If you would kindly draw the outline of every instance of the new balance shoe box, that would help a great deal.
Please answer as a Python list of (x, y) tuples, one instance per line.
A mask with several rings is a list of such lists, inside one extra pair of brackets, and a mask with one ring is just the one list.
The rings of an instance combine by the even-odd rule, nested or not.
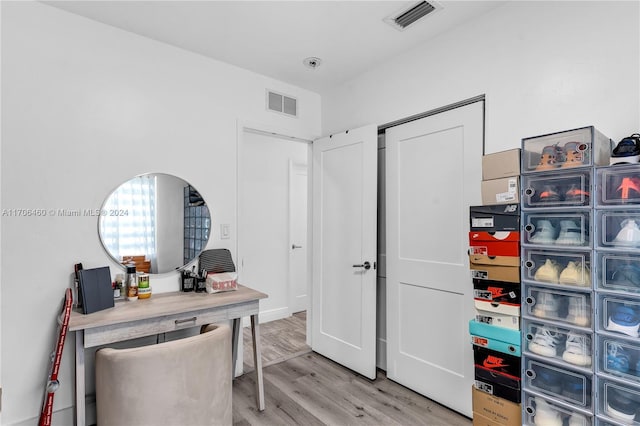
[(511, 256), (469, 255), (469, 259), (472, 278), (476, 279), (498, 281), (502, 281), (516, 283), (520, 283), (520, 258)]
[(490, 349), (507, 354), (517, 356), (521, 356), (521, 336), (520, 331), (492, 325), (473, 320), (469, 320), (469, 331), (473, 345)]
[(482, 157), (482, 180), (491, 180), (520, 175), (520, 167), (521, 163), (520, 152), (521, 152), (520, 148), (518, 148), (485, 155)]
[(521, 418), (521, 405), (502, 398), (497, 397), (482, 391), (473, 386), (472, 390), (473, 426), (518, 426), (522, 425)]
[(520, 257), (520, 232), (516, 231), (499, 231), (495, 232), (477, 231), (471, 231), (469, 234), (469, 254), (474, 255), (505, 256)]
[(503, 178), (488, 180), (483, 180), (481, 183), (481, 191), (482, 201), (484, 205), (516, 203), (520, 202), (520, 185), (518, 176), (512, 176)]
[(519, 204), (513, 204), (491, 205), (474, 206), (470, 206), (470, 231), (498, 232), (501, 231), (520, 231), (520, 213)]
[(489, 313), (494, 313), (519, 317), (521, 313), (521, 290), (520, 285), (506, 282), (475, 279), (473, 280), (474, 292), (474, 305), (477, 310)]

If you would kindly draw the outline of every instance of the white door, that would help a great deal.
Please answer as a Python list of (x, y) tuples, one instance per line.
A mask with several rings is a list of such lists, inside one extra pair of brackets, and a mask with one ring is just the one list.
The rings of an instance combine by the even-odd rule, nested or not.
[(387, 377), (467, 416), (472, 417), (471, 390), (473, 379), (473, 356), (467, 322), (474, 317), (473, 290), (467, 255), (469, 223), (469, 206), (480, 204), (481, 160), (483, 149), (483, 101), (471, 104), (391, 128), (386, 131), (387, 299)]
[(308, 296), (308, 263), (307, 258), (308, 254), (307, 239), (307, 186), (308, 182), (306, 164), (295, 163), (290, 160), (289, 167), (289, 202), (290, 250), (289, 273), (290, 307), (291, 313), (307, 310)]
[(312, 312), (312, 346), (313, 350), (371, 379), (376, 377), (376, 274), (375, 268), (376, 248), (377, 146), (377, 127), (372, 125), (316, 140), (313, 144), (313, 247)]

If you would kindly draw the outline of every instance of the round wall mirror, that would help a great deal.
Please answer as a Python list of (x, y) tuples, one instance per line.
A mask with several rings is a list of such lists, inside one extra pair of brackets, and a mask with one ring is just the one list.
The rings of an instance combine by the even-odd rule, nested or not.
[(118, 263), (124, 265), (135, 264), (137, 271), (158, 274), (170, 272), (181, 268), (198, 257), (207, 244), (210, 235), (211, 221), (209, 209), (198, 191), (187, 182), (175, 176), (161, 173), (150, 173), (137, 176), (119, 186), (107, 197), (102, 207), (98, 223), (100, 240), (108, 254)]

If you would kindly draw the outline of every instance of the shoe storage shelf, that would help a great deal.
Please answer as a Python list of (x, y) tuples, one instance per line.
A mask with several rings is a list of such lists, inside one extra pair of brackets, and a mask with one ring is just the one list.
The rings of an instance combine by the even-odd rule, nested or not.
[(640, 165), (628, 165), (618, 164), (613, 166), (595, 168), (596, 189), (594, 222), (595, 234), (595, 296), (596, 320), (595, 331), (596, 337), (595, 348), (597, 356), (596, 369), (597, 400), (595, 405), (597, 425), (640, 425), (640, 208)]
[(612, 141), (590, 126), (576, 129), (523, 139), (521, 162), (521, 270), (523, 323), (522, 330), (522, 407), (523, 423), (529, 425), (594, 425), (598, 411), (596, 368), (599, 342), (596, 338), (596, 310), (598, 301), (594, 288), (595, 236), (599, 222), (595, 215), (596, 166), (609, 165)]

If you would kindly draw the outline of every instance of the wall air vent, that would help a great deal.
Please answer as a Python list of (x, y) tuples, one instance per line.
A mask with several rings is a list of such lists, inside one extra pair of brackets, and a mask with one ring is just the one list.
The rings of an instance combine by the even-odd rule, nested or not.
[(433, 2), (421, 1), (407, 8), (405, 8), (385, 18), (384, 21), (400, 31), (404, 30), (408, 27), (427, 15), (436, 11), (441, 8), (437, 3)]
[(269, 110), (278, 112), (292, 116), (297, 117), (298, 113), (297, 104), (297, 99), (278, 93), (268, 90), (267, 91), (267, 109)]

